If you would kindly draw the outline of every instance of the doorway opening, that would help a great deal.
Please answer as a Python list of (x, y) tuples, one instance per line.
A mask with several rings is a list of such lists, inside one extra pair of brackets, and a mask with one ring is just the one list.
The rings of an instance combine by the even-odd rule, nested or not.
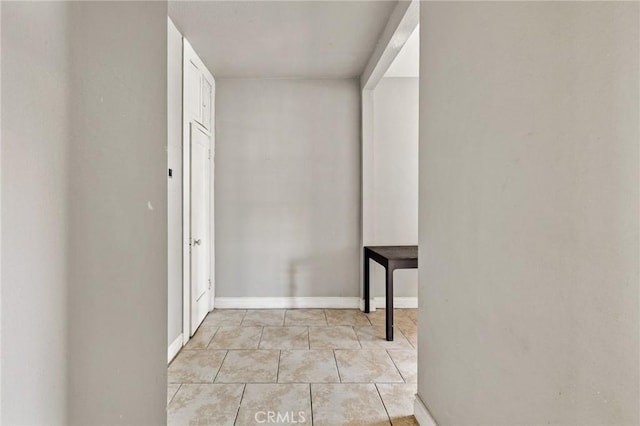
[[(379, 49), (375, 52), (361, 77), (362, 102), (362, 247), (398, 247), (418, 249), (418, 154), (419, 58), (419, 3), (413, 1), (402, 13), (389, 21), (379, 40)], [(417, 269), (398, 269), (390, 281), (384, 268), (376, 262), (367, 262), (366, 275), (369, 291), (369, 305), (372, 310), (386, 307), (387, 280), (392, 282), (392, 295), (395, 308), (417, 308)]]

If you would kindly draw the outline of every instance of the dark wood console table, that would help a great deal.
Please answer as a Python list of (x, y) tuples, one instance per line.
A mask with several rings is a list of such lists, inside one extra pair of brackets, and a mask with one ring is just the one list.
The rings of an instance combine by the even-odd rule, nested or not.
[(418, 246), (364, 246), (364, 283), (365, 313), (370, 313), (370, 285), (369, 262), (372, 259), (384, 267), (386, 271), (386, 313), (386, 341), (393, 341), (393, 273), (395, 269), (414, 269), (418, 268)]

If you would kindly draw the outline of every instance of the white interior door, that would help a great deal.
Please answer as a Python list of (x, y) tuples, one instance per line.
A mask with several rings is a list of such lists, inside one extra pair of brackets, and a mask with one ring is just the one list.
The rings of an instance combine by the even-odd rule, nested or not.
[(214, 145), (214, 112), (215, 80), (187, 40), (183, 38), (183, 142), (182, 146), (183, 214), (183, 345), (194, 334), (205, 316), (214, 306), (214, 273), (215, 267), (213, 234), (214, 230), (214, 191), (213, 173), (214, 161), (213, 157)]
[(209, 311), (210, 291), (211, 287), (210, 276), (210, 187), (210, 136), (206, 133), (195, 123), (191, 123), (190, 142), (191, 161), (190, 170), (190, 199), (191, 203), (190, 214), (190, 248), (191, 254), (190, 258), (191, 292), (190, 300), (191, 306), (191, 329), (193, 334)]

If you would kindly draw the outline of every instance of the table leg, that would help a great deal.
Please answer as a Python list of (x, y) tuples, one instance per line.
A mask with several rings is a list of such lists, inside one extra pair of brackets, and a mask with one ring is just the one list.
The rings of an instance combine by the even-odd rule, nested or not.
[(394, 326), (393, 319), (393, 275), (394, 269), (391, 265), (387, 265), (386, 272), (386, 341), (394, 341), (393, 330)]
[(369, 269), (370, 263), (369, 258), (365, 249), (364, 260), (364, 280), (363, 278), (364, 286), (364, 309), (365, 313), (370, 313), (370, 290), (369, 273)]

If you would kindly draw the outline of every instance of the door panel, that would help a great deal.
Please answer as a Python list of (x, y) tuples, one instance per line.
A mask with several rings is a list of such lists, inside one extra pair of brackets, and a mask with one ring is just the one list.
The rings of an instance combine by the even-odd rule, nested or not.
[(200, 122), (202, 115), (202, 110), (201, 106), (202, 102), (202, 87), (200, 82), (202, 73), (192, 61), (187, 61), (184, 78), (185, 86), (184, 102), (185, 106), (185, 113), (188, 117), (192, 117)]
[(203, 74), (202, 79), (202, 124), (207, 130), (211, 130), (211, 108), (212, 88), (211, 84)]
[(210, 243), (209, 229), (210, 211), (210, 163), (209, 159), (210, 137), (195, 124), (191, 123), (191, 189), (190, 193), (191, 197), (190, 221), (191, 233), (191, 299), (191, 330), (193, 334), (208, 312), (209, 308), (209, 279), (210, 259), (209, 255)]

